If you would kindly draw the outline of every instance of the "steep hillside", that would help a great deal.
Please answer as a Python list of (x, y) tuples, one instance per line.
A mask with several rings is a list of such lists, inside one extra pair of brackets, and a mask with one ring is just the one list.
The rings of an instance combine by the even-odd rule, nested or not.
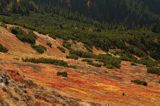
[[(3, 25), (3, 27), (0, 27), (0, 38), (1, 36), (0, 44), (7, 48), (9, 52), (1, 52), (0, 55), (1, 59), (0, 64), (0, 101), (1, 105), (19, 105), (23, 106), (28, 105), (37, 106), (63, 105), (76, 106), (85, 106), (106, 105), (108, 104), (114, 106), (120, 105), (127, 106), (131, 105), (135, 106), (139, 106), (143, 105), (148, 106), (160, 106), (160, 94), (159, 75), (147, 73), (147, 66), (127, 61), (120, 61), (120, 67), (116, 66), (118, 59), (112, 52), (105, 52), (101, 50), (94, 48), (92, 54), (97, 57), (92, 57), (85, 46), (81, 42), (65, 41), (61, 39), (54, 39), (46, 35), (40, 34), (37, 32), (33, 32), (37, 37), (36, 41), (34, 45), (41, 45), (47, 48), (45, 52), (41, 54), (36, 51), (32, 46), (33, 44), (28, 43), (20, 40), (17, 35), (13, 34), (13, 28), (19, 27), (25, 34), (31, 30), (25, 28), (13, 25)], [(143, 83), (132, 82), (136, 80), (143, 81)], [(69, 65), (60, 64), (65, 62)], [(72, 55), (75, 55), (79, 58), (77, 59)], [(102, 56), (106, 56), (107, 61), (105, 61), (105, 57)], [(28, 34), (24, 37), (27, 38)], [(18, 28), (17, 31), (21, 31)], [(16, 45), (14, 47), (10, 45)], [(110, 53), (110, 55), (105, 53)], [(72, 54), (69, 58), (68, 56)], [(39, 60), (41, 56), (41, 61)], [(101, 64), (100, 66), (97, 64)], [(64, 53), (63, 48), (65, 51)]]
[(0, 0), (0, 106), (83, 106), (160, 106), (160, 21), (160, 4), (159, 0)]

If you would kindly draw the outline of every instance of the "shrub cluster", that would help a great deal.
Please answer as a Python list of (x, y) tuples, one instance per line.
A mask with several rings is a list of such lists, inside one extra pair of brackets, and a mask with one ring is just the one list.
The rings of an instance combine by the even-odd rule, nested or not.
[(63, 46), (69, 50), (71, 49), (71, 44), (70, 43), (65, 41), (64, 43), (63, 41)]
[(160, 75), (160, 68), (156, 68), (152, 67), (153, 68), (148, 68), (147, 71), (148, 73)]
[(62, 52), (65, 53), (67, 51), (62, 47), (58, 46), (57, 48)]
[(122, 51), (121, 52), (117, 52), (118, 55), (120, 55), (120, 59), (124, 61), (133, 61), (133, 62), (137, 60), (138, 59), (134, 56), (132, 56), (134, 55), (130, 53), (125, 51), (126, 52)]
[(146, 55), (146, 53), (145, 53), (140, 49), (134, 46), (130, 45), (127, 49), (126, 51), (131, 54), (133, 54), (139, 57), (145, 57)]
[(57, 72), (57, 76), (68, 77), (68, 73), (66, 72)]
[(74, 54), (69, 54), (71, 55), (67, 56), (67, 58), (72, 59), (78, 60), (79, 57), (78, 56)]
[(29, 33), (24, 32), (23, 30), (18, 27), (13, 27), (15, 28), (11, 28), (11, 32), (16, 35), (17, 38), (22, 41), (25, 42), (32, 44), (35, 44), (37, 37), (34, 33), (30, 31)]
[(70, 54), (75, 55), (82, 58), (93, 58), (95, 56), (91, 53), (79, 50), (70, 50)]
[(101, 67), (102, 65), (103, 64), (95, 63), (91, 60), (89, 59), (84, 59), (81, 61), (84, 61), (88, 63), (90, 65), (97, 67)]
[(25, 62), (39, 63), (50, 64), (59, 65), (60, 66), (69, 67), (68, 63), (64, 61), (60, 60), (53, 59), (49, 58), (37, 58), (39, 59), (33, 58), (23, 58), (22, 60)]
[(69, 65), (68, 67), (71, 68), (76, 69), (79, 68), (75, 65)]
[(6, 24), (5, 23), (0, 21), (0, 26), (6, 28), (7, 28)]
[(87, 45), (85, 45), (85, 46), (88, 51), (89, 52), (93, 52), (93, 48)]
[(47, 44), (51, 49), (52, 47), (52, 43), (48, 41)]
[[(132, 54), (128, 52), (120, 51), (122, 52), (119, 52), (115, 53), (121, 56), (120, 59), (126, 61), (131, 61), (135, 63), (146, 65), (147, 67), (151, 67), (156, 66), (158, 62), (154, 61), (151, 59), (144, 54), (143, 56), (145, 56), (147, 57), (142, 57), (142, 56), (140, 57), (142, 58), (138, 59)], [(138, 56), (138, 55), (137, 54), (137, 56)]]
[(140, 85), (147, 86), (148, 85), (147, 82), (139, 80), (133, 80), (130, 82)]
[(121, 60), (118, 58), (112, 57), (111, 55), (107, 54), (103, 54), (99, 55), (96, 57), (97, 61), (103, 62), (105, 67), (110, 68), (120, 68), (121, 66)]
[(145, 65), (148, 67), (153, 67), (157, 65), (157, 62), (152, 60), (148, 58), (143, 58), (139, 60), (134, 61), (137, 63)]
[(0, 52), (6, 53), (7, 51), (8, 53), (8, 49), (6, 48), (1, 44), (0, 45)]
[[(118, 58), (112, 57), (111, 55), (107, 54), (96, 55), (89, 52), (82, 51), (78, 50), (70, 50), (70, 55), (68, 57), (75, 59), (80, 58), (89, 58), (96, 59), (98, 61), (103, 63), (103, 66), (107, 67), (108, 68), (120, 68), (121, 64), (120, 66), (121, 62), (122, 61)], [(82, 60), (85, 61), (89, 64), (97, 67), (100, 67), (102, 64), (96, 63), (95, 64), (92, 60), (86, 59)]]
[(37, 51), (37, 52), (42, 54), (43, 53), (47, 50), (46, 47), (45, 47), (41, 45), (32, 45), (32, 48)]

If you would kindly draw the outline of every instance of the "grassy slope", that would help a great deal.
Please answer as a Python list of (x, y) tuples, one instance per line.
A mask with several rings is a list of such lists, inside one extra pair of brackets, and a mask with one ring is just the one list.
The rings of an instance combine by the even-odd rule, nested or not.
[[(24, 45), (21, 41), (15, 38), (16, 37), (4, 28), (0, 27), (0, 31), (6, 33), (0, 33), (0, 36), (5, 36), (1, 42), (4, 45), (9, 49), (9, 53), (1, 54), (0, 55), (2, 61), (0, 63), (0, 69), (8, 73), (11, 77), (13, 79), (18, 83), (28, 85), (23, 80), (29, 81), (29, 82), (33, 81), (33, 84), (37, 84), (38, 86), (32, 87), (26, 87), (27, 93), (24, 94), (33, 97), (29, 102), (39, 101), (42, 105), (45, 101), (44, 105), (53, 104), (53, 100), (56, 99), (59, 104), (69, 99), (65, 97), (70, 97), (74, 98), (76, 102), (84, 102), (88, 104), (91, 102), (95, 103), (104, 104), (108, 103), (111, 105), (122, 105), (124, 106), (130, 104), (134, 104), (139, 105), (143, 104), (152, 106), (152, 105), (156, 104), (156, 105), (160, 104), (159, 101), (159, 89), (160, 87), (158, 81), (160, 77), (156, 75), (146, 74), (146, 66), (142, 65), (131, 65), (130, 62), (122, 62), (122, 67), (119, 69), (107, 69), (103, 67), (95, 67), (87, 64), (78, 60), (67, 59), (61, 55), (68, 55), (63, 53), (59, 51), (56, 47), (58, 46), (62, 46), (62, 42), (51, 38), (45, 35), (36, 33), (38, 39), (36, 43), (47, 47), (47, 50), (46, 54), (40, 54), (29, 52), (33, 50), (31, 49), (29, 44), (25, 44), (24, 51), (18, 49), (24, 46)], [(65, 67), (59, 67), (55, 65), (47, 64), (42, 64), (24, 63), (20, 60), (15, 59), (18, 57), (20, 58), (23, 57), (47, 57), (66, 60), (67, 63), (78, 66), (77, 70)], [(130, 81), (135, 79), (145, 80), (148, 84), (147, 88), (142, 86), (133, 84)], [(2, 99), (5, 99), (7, 102), (15, 104), (16, 103), (20, 103), (21, 101), (14, 102), (14, 98), (8, 97), (7, 99), (7, 94), (0, 89), (2, 95)], [(64, 70), (68, 72), (68, 78), (64, 79), (60, 77), (57, 77), (56, 72)], [(53, 48), (48, 47), (45, 45), (49, 39), (53, 43)], [(55, 90), (61, 94), (58, 97), (63, 97), (63, 100), (54, 97), (58, 95), (51, 92)], [(43, 93), (39, 93), (39, 86), (42, 86), (43, 86)], [(10, 42), (2, 42), (14, 36)], [(13, 46), (6, 45), (17, 44), (16, 48), (12, 50)], [(19, 97), (17, 93), (13, 95), (16, 96), (21, 100), (22, 96)], [(8, 61), (6, 57), (11, 58), (12, 61)], [(81, 99), (83, 101), (78, 101), (77, 99)], [(9, 89), (10, 93), (15, 91), (12, 91)], [(20, 53), (16, 53), (18, 50)], [(5, 55), (4, 59), (2, 57)], [(16, 85), (13, 86), (16, 87)]]
[[(147, 56), (144, 54), (148, 54), (154, 58), (158, 60), (160, 57), (158, 54), (160, 50), (159, 49), (160, 43), (159, 45), (159, 40), (160, 38), (157, 33), (154, 33), (146, 29), (124, 30), (126, 29), (121, 28), (111, 29), (107, 29), (107, 27), (98, 25), (99, 24), (95, 25), (91, 24), (67, 19), (61, 16), (54, 14), (37, 14), (33, 13), (28, 16), (13, 15), (9, 17), (5, 16), (0, 16), (0, 20), (2, 20), (8, 23), (17, 24), (37, 31), (42, 33), (46, 33), (50, 35), (50, 36), (54, 38), (56, 37), (68, 40), (69, 39), (77, 40), (89, 45), (90, 46), (95, 46), (106, 51), (110, 49), (117, 48), (123, 49), (124, 50), (128, 53), (136, 55), (140, 53), (141, 53), (140, 56)], [(128, 50), (131, 49), (133, 50)]]

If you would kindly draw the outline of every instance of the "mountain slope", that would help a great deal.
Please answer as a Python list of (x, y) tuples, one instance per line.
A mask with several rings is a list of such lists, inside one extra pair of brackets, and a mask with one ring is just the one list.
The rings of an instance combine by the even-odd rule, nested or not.
[(37, 106), (67, 105), (68, 106), (97, 106), (110, 105), (115, 106), (119, 105), (126, 106), (137, 106), (141, 105), (150, 106), (160, 106), (160, 54), (160, 41), (159, 0), (74, 0), (0, 0), (0, 105)]
[[(43, 106), (57, 105), (82, 106), (86, 106), (105, 105), (109, 104), (114, 106), (121, 105), (125, 106), (140, 105), (159, 106), (160, 102), (160, 92), (159, 79), (159, 75), (151, 74), (147, 73), (147, 66), (139, 64), (134, 64), (128, 61), (121, 61), (121, 68), (106, 68), (106, 66), (98, 67), (81, 60), (84, 59), (89, 59), (98, 62), (92, 58), (79, 57), (79, 59), (72, 59), (65, 57), (70, 54), (68, 53), (69, 49), (63, 44), (64, 40), (60, 39), (54, 39), (45, 35), (34, 32), (37, 36), (36, 45), (40, 44), (46, 47), (48, 49), (43, 54), (37, 53), (32, 47), (31, 49), (31, 44), (22, 41), (15, 37), (15, 34), (11, 33), (10, 29), (13, 27), (18, 27), (20, 26), (10, 25), (7, 24), (5, 27), (0, 27), (0, 36), (4, 39), (0, 40), (0, 44), (4, 45), (8, 49), (8, 53), (0, 53), (1, 60), (0, 63), (0, 104), (17, 105), (26, 106), (24, 105)], [(50, 58), (59, 60), (60, 59), (75, 67), (69, 67), (59, 66), (55, 64), (43, 63), (39, 63), (25, 62), (23, 58), (39, 58), (41, 57), (46, 58)], [(131, 81), (138, 79), (147, 82), (147, 86), (139, 85), (135, 84)], [(80, 48), (80, 46), (77, 48), (74, 47), (74, 42), (72, 42), (71, 49), (77, 50), (75, 49), (86, 51), (85, 47)], [(59, 72), (67, 72), (67, 77), (62, 76), (57, 74)], [(64, 47), (67, 52), (59, 51), (58, 46)], [(46, 44), (49, 40), (52, 44), (52, 47)], [(15, 50), (14, 48), (9, 46), (11, 44), (16, 44)], [(8, 43), (3, 41), (6, 41), (13, 36), (13, 38)], [(31, 30), (21, 27), (19, 27), (26, 31)], [(100, 52), (100, 54), (103, 53), (104, 55), (109, 52)], [(24, 46), (23, 50), (19, 49)]]

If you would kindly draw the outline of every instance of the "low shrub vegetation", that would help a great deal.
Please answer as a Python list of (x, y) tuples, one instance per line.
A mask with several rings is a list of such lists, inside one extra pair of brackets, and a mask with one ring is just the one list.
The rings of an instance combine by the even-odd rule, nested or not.
[(97, 61), (103, 62), (105, 67), (110, 68), (120, 68), (121, 66), (121, 60), (118, 58), (112, 57), (111, 55), (107, 54), (103, 54), (99, 55), (96, 57)]
[(68, 67), (73, 69), (77, 69), (78, 67), (75, 65), (69, 65)]
[(7, 28), (6, 24), (2, 22), (0, 22), (0, 26), (6, 28)]
[(88, 59), (84, 59), (81, 61), (89, 63), (94, 62), (92, 60)]
[(57, 48), (62, 52), (65, 53), (67, 51), (62, 47), (58, 46)]
[(133, 61), (133, 62), (137, 60), (136, 56), (135, 58), (131, 53), (123, 52), (122, 52), (118, 55), (120, 55), (120, 59), (124, 61)]
[(128, 53), (133, 54), (139, 57), (145, 57), (146, 55), (142, 50), (134, 46), (132, 46), (130, 45), (127, 50)]
[[(150, 30), (146, 30), (146, 28), (142, 29), (140, 28), (130, 29), (122, 27), (118, 25), (118, 26), (111, 25), (107, 26), (104, 24), (97, 23), (97, 24), (91, 22), (85, 21), (86, 22), (75, 20), (69, 19), (63, 16), (55, 14), (48, 14), (34, 13), (34, 12), (29, 15), (24, 16), (22, 15), (14, 14), (10, 16), (1, 16), (0, 20), (4, 22), (12, 23), (26, 27), (37, 31), (44, 34), (49, 34), (50, 37), (57, 38), (61, 38), (67, 41), (70, 40), (78, 41), (83, 43), (88, 46), (91, 47), (93, 46), (102, 50), (107, 51), (111, 49), (116, 49), (116, 48), (124, 51), (135, 56), (142, 57), (146, 55), (148, 55), (157, 60), (160, 60), (160, 56), (159, 53), (160, 49), (159, 47), (160, 43), (159, 42), (155, 42), (155, 39), (159, 39), (159, 38), (156, 33), (154, 33)], [(100, 29), (102, 31), (93, 31), (95, 30), (90, 31), (89, 29), (94, 29), (96, 25), (96, 29)], [(18, 17), (19, 17), (18, 20), (14, 20)]]
[(47, 44), (51, 49), (52, 47), (52, 43), (48, 41)]
[(84, 58), (93, 58), (95, 56), (91, 53), (79, 50), (70, 50), (70, 54), (72, 54), (73, 56), (73, 54), (79, 57)]
[(123, 91), (122, 96), (126, 96), (126, 92), (125, 94)]
[(79, 56), (78, 56), (74, 54), (69, 54), (71, 55), (67, 56), (67, 58), (72, 59), (78, 60)]
[(88, 64), (98, 67), (100, 67), (102, 64), (96, 63), (95, 63), (91, 60), (89, 59), (93, 58), (91, 59), (96, 59), (98, 61), (103, 63), (103, 66), (107, 67), (108, 68), (120, 68), (121, 64), (121, 59), (110, 56), (112, 55), (106, 54), (96, 55), (89, 52), (82, 51), (78, 50), (70, 50), (70, 55), (73, 55), (80, 58), (86, 58), (82, 61), (86, 61)]
[(139, 60), (134, 61), (137, 62), (135, 63), (146, 65), (148, 67), (153, 67), (157, 65), (157, 62), (152, 60), (148, 58), (143, 58)]
[(46, 47), (45, 47), (41, 45), (32, 45), (32, 48), (37, 51), (37, 52), (42, 54), (43, 53), (47, 50)]
[(140, 85), (147, 86), (148, 85), (147, 82), (139, 80), (133, 80), (130, 82)]
[(91, 62), (93, 63), (87, 63), (89, 64), (96, 67), (101, 67), (102, 65), (102, 64)]
[(7, 51), (8, 53), (8, 49), (6, 48), (1, 44), (0, 45), (0, 52), (6, 53)]
[(49, 58), (37, 58), (39, 59), (33, 58), (23, 58), (22, 60), (25, 62), (39, 63), (50, 64), (52, 64), (60, 66), (69, 67), (68, 63), (64, 61), (60, 60), (53, 59)]
[(71, 44), (70, 43), (65, 41), (64, 43), (63, 41), (63, 47), (67, 48), (69, 51), (71, 48)]
[(87, 45), (85, 45), (85, 47), (88, 51), (89, 52), (93, 52), (93, 48)]
[(90, 65), (97, 67), (101, 67), (102, 65), (103, 64), (95, 63), (92, 61), (94, 60), (86, 59), (81, 60), (85, 62), (86, 62)]
[(17, 38), (22, 41), (25, 42), (32, 44), (35, 44), (37, 37), (34, 33), (30, 31), (29, 33), (24, 32), (23, 30), (17, 27), (13, 27), (15, 28), (11, 28), (11, 32), (16, 35)]
[(155, 68), (151, 67), (153, 68), (148, 68), (147, 71), (148, 73), (160, 75), (160, 68)]
[(65, 71), (61, 72), (57, 72), (57, 76), (68, 77), (68, 73)]
[(137, 64), (133, 62), (131, 64), (132, 66), (136, 66)]

